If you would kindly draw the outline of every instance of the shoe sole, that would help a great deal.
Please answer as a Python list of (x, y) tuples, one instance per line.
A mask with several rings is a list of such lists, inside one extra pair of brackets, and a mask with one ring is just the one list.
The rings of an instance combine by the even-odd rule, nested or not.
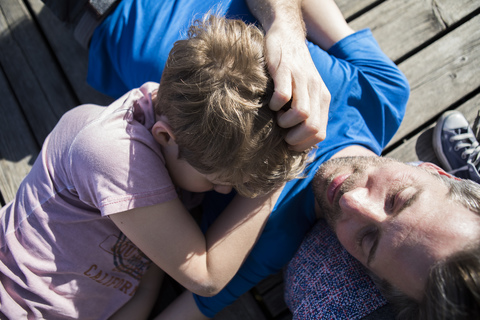
[(447, 111), (439, 118), (433, 132), (433, 138), (432, 140), (433, 144), (433, 148), (436, 155), (441, 164), (446, 171), (450, 171), (453, 169), (452, 168), (449, 164), (447, 159), (444, 154), (442, 144), (442, 128), (445, 121), (448, 116), (455, 113), (460, 113), (457, 111)]

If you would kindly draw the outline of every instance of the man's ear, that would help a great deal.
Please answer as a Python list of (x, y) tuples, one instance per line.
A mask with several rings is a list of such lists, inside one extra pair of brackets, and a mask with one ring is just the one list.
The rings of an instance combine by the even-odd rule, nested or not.
[(171, 128), (166, 118), (167, 117), (162, 116), (162, 117), (157, 118), (157, 122), (153, 125), (152, 130), (152, 134), (156, 141), (161, 145), (167, 147), (165, 146), (170, 146), (175, 144), (175, 138)]
[(443, 169), (436, 165), (432, 163), (428, 162), (424, 162), (419, 165), (418, 166), (428, 170), (436, 173), (440, 175), (446, 176), (453, 179), (457, 180), (461, 180), (461, 179), (450, 174)]

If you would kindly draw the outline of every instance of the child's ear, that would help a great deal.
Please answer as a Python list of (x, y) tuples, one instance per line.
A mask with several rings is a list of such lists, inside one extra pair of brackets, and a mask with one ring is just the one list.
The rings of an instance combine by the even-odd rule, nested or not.
[(175, 138), (173, 134), (172, 130), (166, 118), (162, 117), (153, 125), (152, 130), (152, 134), (156, 141), (163, 146), (170, 146), (175, 144)]

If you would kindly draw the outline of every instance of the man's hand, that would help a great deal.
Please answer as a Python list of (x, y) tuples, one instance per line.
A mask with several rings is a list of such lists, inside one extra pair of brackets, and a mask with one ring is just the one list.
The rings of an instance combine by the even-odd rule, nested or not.
[[(325, 139), (329, 106), (331, 97), (313, 62), (304, 37), (289, 33), (284, 27), (279, 27), (274, 23), (266, 34), (266, 51), (267, 65), (274, 82), (274, 93), (270, 103), (270, 108), (278, 112), (278, 124), (285, 128), (291, 128), (286, 137), (286, 142), (290, 144), (295, 151), (304, 151)], [(283, 108), (290, 100), (291, 104), (289, 108)]]
[(302, 0), (247, 0), (247, 4), (254, 15), (260, 22), (266, 32), (266, 56), (268, 70), (274, 81), (274, 93), (270, 103), (271, 110), (278, 111), (278, 122), (281, 127), (291, 128), (285, 138), (295, 151), (303, 151), (325, 139), (330, 99), (330, 94), (317, 71), (305, 42), (306, 38), (306, 31), (301, 8)]

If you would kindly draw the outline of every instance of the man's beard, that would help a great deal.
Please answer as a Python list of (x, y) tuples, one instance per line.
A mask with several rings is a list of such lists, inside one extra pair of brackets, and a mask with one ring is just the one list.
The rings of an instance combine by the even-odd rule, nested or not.
[[(367, 168), (374, 166), (375, 167), (395, 160), (381, 157), (365, 156), (359, 157), (342, 157), (330, 159), (320, 166), (313, 180), (312, 185), (315, 198), (319, 206), (321, 215), (325, 218), (334, 231), (336, 222), (340, 217), (342, 212), (338, 201), (342, 195), (351, 190), (357, 185), (359, 180), (363, 177)], [(352, 173), (342, 184), (337, 193), (332, 204), (329, 203), (327, 196), (327, 189), (337, 175), (343, 172)]]

